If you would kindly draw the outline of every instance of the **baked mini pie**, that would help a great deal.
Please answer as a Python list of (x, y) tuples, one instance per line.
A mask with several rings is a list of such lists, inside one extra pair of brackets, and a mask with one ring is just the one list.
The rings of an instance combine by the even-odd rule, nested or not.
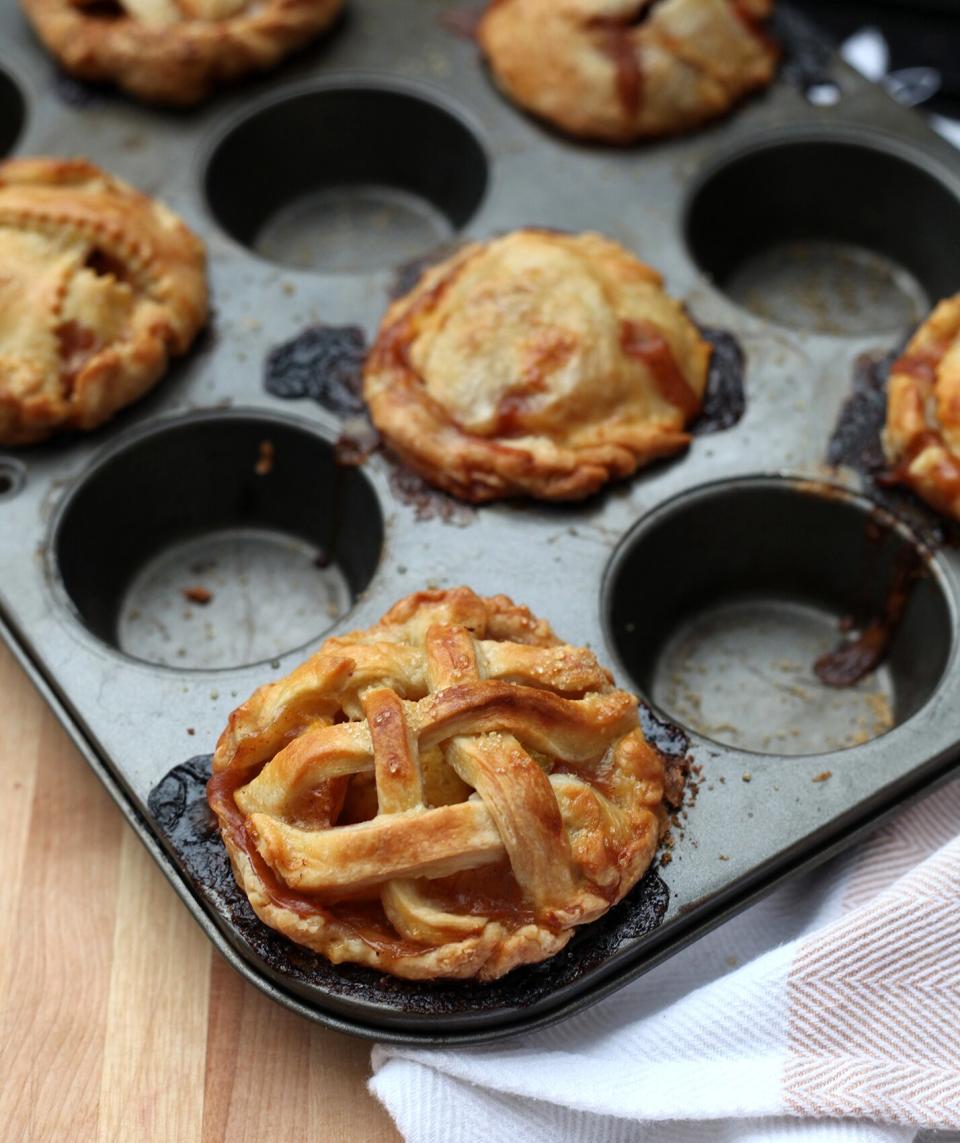
[(398, 603), (372, 628), (328, 639), (316, 654), (286, 678), (258, 689), (232, 716), (216, 747), (208, 792), (236, 878), (264, 923), (335, 962), (355, 962), (410, 979), (463, 978), (495, 979), (517, 966), (541, 961), (565, 947), (576, 927), (598, 918), (634, 886), (652, 862), (664, 827), (664, 760), (639, 729), (636, 698), (616, 688), (591, 651), (562, 644), (547, 624), (504, 596), (485, 598), (463, 588), (416, 593)]
[(896, 479), (908, 485), (921, 497), (942, 513), (960, 520), (960, 293), (941, 302), (914, 335), (903, 354), (891, 367), (888, 389), (886, 425), (883, 436), (884, 449)]
[(424, 273), (414, 289), (390, 306), (365, 365), (364, 395), (376, 427), (400, 457), (434, 484), (471, 502), (523, 494), (549, 499), (586, 497), (612, 478), (630, 475), (638, 466), (683, 449), (690, 439), (684, 427), (700, 410), (712, 350), (679, 304), (664, 292), (660, 275), (613, 241), (593, 233), (571, 234), (526, 228), (486, 243), (472, 243)]
[(779, 53), (764, 28), (773, 0), (492, 0), (479, 25), (478, 38), (498, 86), (517, 104), (572, 135), (620, 143), (685, 131), (726, 113), (740, 98), (772, 81)]
[(49, 158), (23, 158), (0, 163), (0, 445), (19, 445), (40, 441), (60, 429), (91, 429), (143, 394), (163, 376), (171, 356), (184, 353), (207, 318), (204, 245), (173, 212), (86, 161)]
[(191, 105), (207, 97), (216, 86), (272, 66), (327, 28), (340, 10), (343, 0), (21, 0), (22, 7), (42, 41), (67, 72), (86, 81), (113, 82), (142, 100), (172, 105)]

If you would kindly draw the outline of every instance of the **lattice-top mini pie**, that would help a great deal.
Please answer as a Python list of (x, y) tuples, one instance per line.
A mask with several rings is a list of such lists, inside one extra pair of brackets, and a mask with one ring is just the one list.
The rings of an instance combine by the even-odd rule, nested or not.
[(262, 921), (335, 962), (353, 961), (407, 978), (496, 978), (518, 965), (540, 961), (564, 947), (576, 926), (597, 918), (634, 886), (654, 857), (663, 824), (664, 763), (638, 727), (637, 699), (617, 689), (590, 651), (561, 644), (546, 624), (503, 596), (482, 598), (465, 588), (412, 594), (370, 629), (327, 640), (318, 653), (282, 681), (261, 688), (234, 713), (216, 748), (208, 795), (239, 882)]
[(84, 80), (114, 82), (143, 101), (186, 106), (207, 97), (216, 86), (273, 65), (318, 34), (330, 24), (342, 6), (342, 0), (21, 0), (22, 7), (42, 40), (67, 72)]
[(557, 500), (584, 497), (612, 478), (629, 475), (640, 465), (683, 448), (690, 439), (684, 428), (700, 409), (712, 351), (680, 305), (663, 291), (660, 275), (619, 245), (592, 232), (578, 235), (528, 229), (485, 243), (472, 243), (425, 273), (412, 291), (389, 308), (365, 366), (364, 395), (376, 426), (399, 456), (434, 484), (473, 502), (522, 494)]
[(687, 130), (727, 112), (742, 96), (769, 83), (774, 73), (778, 54), (763, 25), (772, 7), (771, 0), (492, 0), (479, 27), (479, 40), (498, 85), (519, 105), (571, 134), (620, 143)]
[(12, 160), (0, 165), (0, 444), (15, 445), (41, 440), (60, 428), (92, 429), (151, 388), (165, 372), (170, 355), (185, 353), (207, 315), (204, 245), (171, 211), (85, 161), (40, 158)]
[(939, 511), (960, 520), (960, 298), (960, 293), (940, 303), (910, 341), (905, 352), (891, 367), (884, 444), (886, 454), (894, 469), (894, 476), (909, 486)]

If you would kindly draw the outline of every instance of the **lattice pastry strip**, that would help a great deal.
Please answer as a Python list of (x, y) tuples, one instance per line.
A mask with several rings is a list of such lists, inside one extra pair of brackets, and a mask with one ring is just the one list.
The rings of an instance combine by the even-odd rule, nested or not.
[[(282, 682), (263, 688), (234, 714), (217, 748), (210, 796), (238, 877), (263, 920), (335, 960), (356, 960), (408, 977), (496, 975), (559, 950), (577, 925), (600, 915), (635, 883), (654, 855), (662, 822), (663, 762), (637, 727), (636, 699), (614, 688), (589, 651), (560, 645), (548, 627), (502, 597), (486, 600), (460, 589), (416, 595), (402, 602), (371, 630), (329, 640), (315, 657)], [(358, 815), (359, 795), (373, 779), (376, 810)], [(465, 800), (440, 804), (461, 788)]]

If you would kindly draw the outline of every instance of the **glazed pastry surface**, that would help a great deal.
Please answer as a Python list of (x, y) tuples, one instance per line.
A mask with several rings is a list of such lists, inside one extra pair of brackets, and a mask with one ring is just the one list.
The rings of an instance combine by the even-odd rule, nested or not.
[(664, 292), (660, 275), (617, 244), (593, 232), (577, 235), (528, 229), (485, 243), (472, 243), (424, 273), (413, 290), (390, 306), (367, 360), (363, 392), (376, 427), (402, 459), (436, 485), (471, 502), (518, 495), (567, 500), (588, 495), (612, 478), (628, 476), (643, 464), (684, 448), (690, 439), (685, 427), (700, 410), (712, 350), (678, 303)]
[(262, 687), (234, 713), (217, 746), (208, 794), (239, 882), (262, 921), (337, 963), (350, 960), (410, 979), (497, 978), (518, 965), (539, 962), (564, 947), (577, 926), (596, 919), (633, 887), (653, 860), (664, 824), (664, 761), (638, 728), (637, 699), (617, 688), (589, 650), (561, 644), (547, 624), (503, 596), (484, 598), (462, 588), (418, 593), (399, 602), (372, 628), (328, 639), (314, 656), (284, 679)]
[(772, 8), (772, 0), (492, 0), (479, 26), (479, 42), (497, 83), (515, 103), (570, 134), (617, 143), (686, 131), (726, 113), (740, 98), (772, 81), (779, 52), (764, 29)]
[(170, 357), (184, 353), (207, 318), (204, 245), (172, 211), (84, 160), (26, 158), (0, 163), (0, 445), (22, 445), (41, 440), (61, 429), (92, 429), (151, 388), (166, 373)]
[(327, 28), (342, 7), (342, 0), (96, 0), (21, 0), (22, 8), (42, 41), (67, 72), (86, 81), (113, 82), (143, 101), (187, 106), (205, 98), (219, 85), (272, 66)]
[(885, 452), (897, 478), (942, 513), (960, 520), (960, 298), (960, 293), (941, 302), (913, 336), (904, 353), (892, 366), (888, 388), (887, 417), (883, 440)]

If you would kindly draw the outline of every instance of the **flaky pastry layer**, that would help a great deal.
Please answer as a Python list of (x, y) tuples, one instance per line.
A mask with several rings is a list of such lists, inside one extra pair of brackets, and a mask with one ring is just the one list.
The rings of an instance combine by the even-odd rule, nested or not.
[(479, 41), (498, 85), (520, 106), (573, 135), (619, 143), (686, 131), (725, 113), (746, 94), (767, 85), (774, 75), (779, 52), (763, 28), (772, 8), (772, 0), (492, 0), (479, 26)]
[(883, 438), (885, 453), (893, 468), (894, 475), (940, 512), (960, 520), (960, 298), (959, 294), (941, 302), (913, 336), (902, 356), (892, 365), (888, 387), (887, 417)]
[(520, 495), (560, 500), (586, 497), (612, 478), (628, 476), (639, 466), (682, 449), (690, 439), (684, 427), (700, 410), (712, 350), (678, 303), (664, 292), (660, 275), (616, 243), (595, 233), (571, 234), (526, 228), (486, 243), (472, 243), (424, 273), (414, 289), (390, 306), (366, 362), (363, 393), (375, 425), (400, 457), (432, 483), (470, 502)]
[(86, 81), (113, 82), (141, 100), (170, 105), (190, 105), (207, 97), (215, 87), (272, 66), (327, 28), (342, 7), (342, 0), (107, 0), (21, 0), (22, 7), (45, 45), (68, 73)]
[(376, 626), (326, 640), (320, 651), (286, 678), (261, 688), (233, 713), (216, 749), (208, 795), (239, 882), (262, 921), (337, 963), (348, 960), (411, 979), (498, 977), (519, 965), (540, 961), (565, 946), (577, 926), (596, 919), (635, 885), (654, 857), (664, 820), (664, 761), (639, 730), (636, 698), (617, 689), (590, 651), (561, 644), (548, 625), (503, 596), (484, 598), (462, 589), (416, 593), (397, 604)]
[(82, 159), (24, 158), (0, 164), (0, 444), (17, 445), (40, 441), (59, 429), (92, 429), (151, 388), (165, 374), (170, 356), (184, 353), (207, 318), (207, 303), (204, 245), (173, 212)]

